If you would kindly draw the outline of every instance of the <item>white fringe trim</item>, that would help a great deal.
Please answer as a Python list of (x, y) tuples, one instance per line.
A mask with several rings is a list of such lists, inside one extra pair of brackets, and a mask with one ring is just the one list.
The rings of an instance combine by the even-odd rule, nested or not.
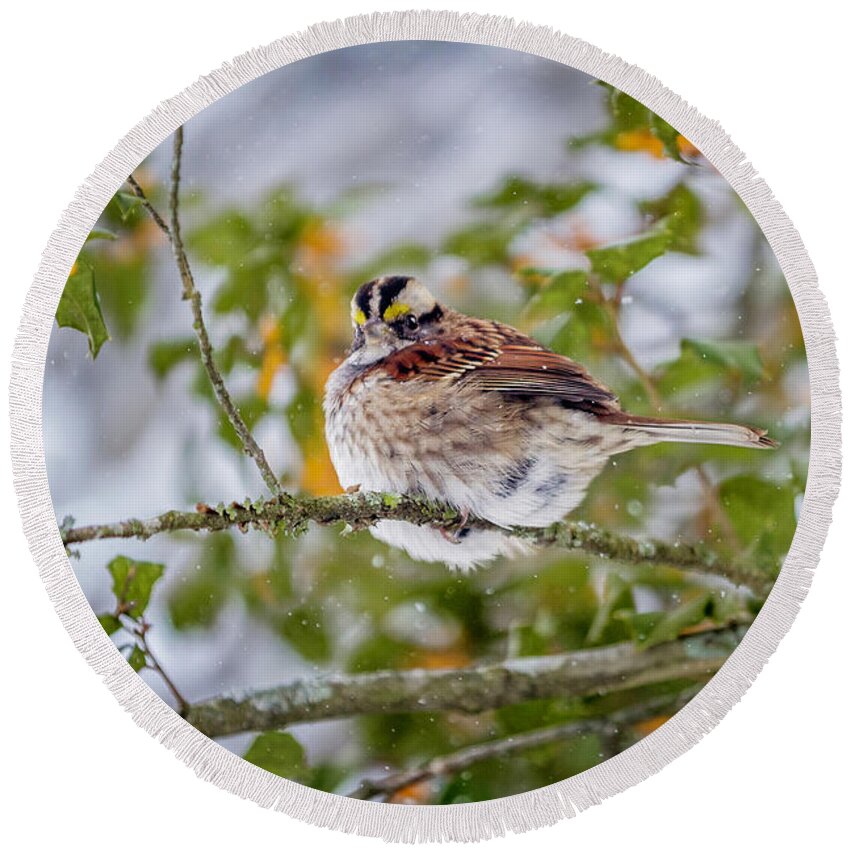
[[(172, 750), (202, 778), (240, 796), (313, 824), (394, 841), (470, 841), (544, 826), (577, 813), (649, 777), (698, 742), (743, 695), (790, 626), (808, 590), (829, 525), (840, 478), (840, 404), (837, 360), (831, 319), (800, 237), (767, 186), (717, 123), (706, 118), (647, 73), (584, 42), (545, 28), (498, 17), (429, 10), (360, 16), (322, 24), (241, 55), (162, 104), (127, 134), (80, 188), (51, 237), (27, 297), (14, 350), (10, 393), (13, 468), (24, 530), (52, 602), (77, 647), (140, 726)], [(667, 723), (627, 751), (579, 775), (539, 790), (488, 802), (437, 806), (401, 806), (355, 800), (310, 789), (258, 769), (199, 733), (164, 704), (127, 665), (97, 621), (78, 584), (60, 540), (49, 491), (42, 441), (42, 385), (48, 342), (59, 297), (72, 264), (102, 209), (140, 162), (178, 127), (217, 99), (275, 68), (331, 50), (374, 42), (414, 39), (477, 43), (523, 51), (569, 65), (624, 90), (655, 111), (693, 141), (743, 199), (767, 237), (790, 286), (803, 325), (811, 384), (812, 440), (808, 486), (792, 546), (772, 594), (738, 649), (696, 698)]]

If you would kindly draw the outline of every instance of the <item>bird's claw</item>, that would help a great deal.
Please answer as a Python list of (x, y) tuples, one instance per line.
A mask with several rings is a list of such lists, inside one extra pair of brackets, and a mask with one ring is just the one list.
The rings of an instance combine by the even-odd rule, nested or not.
[(458, 522), (450, 527), (441, 527), (439, 530), (444, 539), (453, 544), (457, 545), (461, 543), (463, 538), (469, 530), (466, 526), (470, 513), (468, 508), (464, 508), (460, 510)]

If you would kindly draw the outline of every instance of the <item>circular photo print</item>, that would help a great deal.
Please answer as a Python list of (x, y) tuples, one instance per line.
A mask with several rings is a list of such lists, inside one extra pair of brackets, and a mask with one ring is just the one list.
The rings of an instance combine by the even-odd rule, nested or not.
[(44, 381), (44, 447), (56, 520), (78, 581), (102, 626), (137, 675), (193, 727), (262, 770), (332, 794), (392, 804), (435, 805), (488, 801), (542, 788), (603, 763), (661, 726), (701, 690), (740, 643), (767, 598), (790, 546), (806, 482), (810, 425), (808, 368), (797, 312), (777, 260), (746, 206), (690, 139), (628, 94), (563, 64), (508, 49), (435, 41), (406, 41), (340, 49), (290, 64), (256, 79), (201, 111), (127, 175), (76, 259), (57, 308)]

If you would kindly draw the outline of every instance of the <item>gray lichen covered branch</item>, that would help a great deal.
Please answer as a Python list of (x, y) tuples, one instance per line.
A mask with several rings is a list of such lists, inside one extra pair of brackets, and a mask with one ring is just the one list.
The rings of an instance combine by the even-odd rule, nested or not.
[(455, 711), (471, 714), (537, 699), (586, 697), (676, 680), (705, 680), (713, 676), (742, 639), (745, 628), (734, 626), (684, 637), (643, 650), (630, 643), (540, 657), (524, 657), (476, 667), (447, 670), (398, 670), (352, 675), (336, 675), (296, 681), (282, 686), (238, 696), (219, 697), (191, 705), (184, 718), (209, 737), (283, 728), (294, 723), (373, 714)]
[[(65, 546), (109, 538), (148, 538), (161, 533), (188, 530), (198, 532), (217, 532), (235, 527), (245, 531), (253, 527), (273, 535), (280, 533), (295, 535), (305, 532), (311, 522), (321, 525), (344, 524), (354, 530), (363, 529), (382, 519), (402, 520), (417, 525), (451, 528), (462, 520), (453, 508), (414, 496), (374, 493), (357, 493), (323, 497), (281, 495), (277, 499), (252, 501), (214, 507), (200, 503), (194, 511), (169, 511), (148, 519), (131, 519), (113, 523), (74, 527), (67, 521), (62, 524), (62, 539)], [(772, 577), (726, 562), (702, 544), (639, 539), (605, 530), (585, 522), (565, 521), (544, 528), (522, 527), (503, 529), (481, 519), (469, 517), (464, 527), (497, 530), (539, 546), (553, 546), (627, 563), (652, 563), (717, 575), (760, 594), (768, 591)]]

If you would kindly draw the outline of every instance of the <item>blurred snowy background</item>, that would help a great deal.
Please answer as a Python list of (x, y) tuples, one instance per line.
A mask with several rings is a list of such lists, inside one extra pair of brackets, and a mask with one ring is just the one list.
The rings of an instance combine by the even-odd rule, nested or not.
[[(324, 450), (317, 406), (323, 381), (349, 340), (347, 300), (356, 284), (379, 272), (418, 273), (448, 304), (515, 323), (585, 363), (634, 410), (743, 421), (769, 428), (785, 445), (776, 454), (680, 448), (625, 457), (591, 492), (579, 515), (633, 533), (706, 539), (775, 570), (788, 546), (806, 475), (809, 396), (804, 351), (793, 305), (775, 259), (744, 205), (688, 141), (583, 74), (544, 59), (491, 47), (413, 42), (349, 48), (289, 65), (220, 100), (188, 123), (183, 158), (184, 229), (211, 331), (230, 385), (272, 464), (291, 488), (320, 493), (338, 490)], [(313, 530), (303, 541), (272, 541), (258, 534), (95, 542), (79, 547), (76, 574), (96, 613), (115, 606), (105, 565), (118, 554), (167, 565), (148, 612), (156, 656), (190, 701), (235, 689), (271, 686), (323, 670), (415, 666), (456, 666), (511, 654), (537, 654), (586, 646), (611, 566), (552, 552), (462, 578), (436, 565), (418, 565), (362, 535), (343, 539), (333, 530)], [(191, 319), (169, 249), (141, 210), (117, 206), (100, 223), (119, 238), (89, 243), (82, 258), (92, 267), (112, 339), (92, 361), (84, 335), (58, 327), (51, 338), (44, 394), (45, 449), (57, 520), (71, 514), (79, 525), (261, 495), (263, 485), (252, 463), (240, 455), (210, 398), (191, 346)], [(391, 732), (385, 718), (297, 726), (294, 732), (312, 765), (327, 767), (314, 784), (346, 792), (362, 774), (451, 749), (484, 733), (443, 716), (429, 725), (409, 716)], [(630, 617), (668, 610), (716, 586), (681, 576), (660, 583), (640, 570), (624, 572), (630, 591), (593, 630), (595, 643), (629, 639)], [(562, 778), (599, 761), (601, 748), (592, 742), (499, 779), (472, 776), (424, 801), (454, 802), (512, 793)], [(164, 209), (171, 147), (167, 141), (136, 172), (151, 197)], [(634, 274), (609, 274), (613, 260), (592, 252), (637, 238), (640, 267)], [(663, 247), (647, 260), (639, 237), (658, 233), (673, 222)], [(252, 735), (221, 742), (242, 754)], [(489, 730), (513, 728), (507, 714), (490, 721)], [(703, 614), (722, 620), (715, 594)], [(145, 672), (146, 680), (167, 699), (161, 680)]]

